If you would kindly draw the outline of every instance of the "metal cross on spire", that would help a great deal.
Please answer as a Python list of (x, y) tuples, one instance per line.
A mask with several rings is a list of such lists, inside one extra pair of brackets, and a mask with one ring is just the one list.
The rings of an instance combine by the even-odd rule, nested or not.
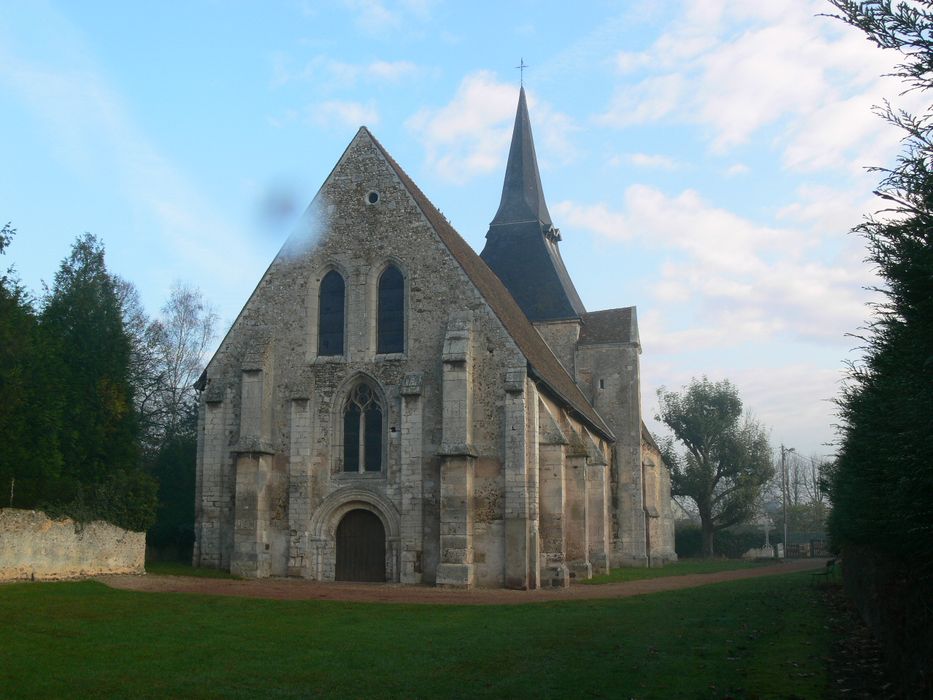
[(515, 67), (515, 68), (520, 70), (520, 86), (523, 87), (523, 73), (525, 68), (529, 67), (527, 63), (526, 65), (522, 57), (520, 60), (520, 65)]

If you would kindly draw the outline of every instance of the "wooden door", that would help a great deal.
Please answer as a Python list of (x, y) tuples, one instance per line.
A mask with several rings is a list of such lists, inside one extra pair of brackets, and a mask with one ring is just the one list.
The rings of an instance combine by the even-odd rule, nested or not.
[(386, 578), (385, 558), (386, 554), (385, 532), (381, 520), (373, 513), (367, 510), (357, 509), (348, 512), (339, 523), (336, 534), (336, 560), (335, 579), (339, 581), (362, 581), (385, 582)]

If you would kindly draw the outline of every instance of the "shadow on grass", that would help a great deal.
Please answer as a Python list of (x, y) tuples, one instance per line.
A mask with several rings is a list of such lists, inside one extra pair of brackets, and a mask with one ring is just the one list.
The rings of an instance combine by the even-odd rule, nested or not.
[(633, 697), (644, 698), (719, 697), (822, 697), (825, 690), (828, 634), (818, 592), (805, 573), (760, 578), (621, 599), (504, 606), (383, 605), (324, 601), (277, 601), (182, 594), (143, 593), (114, 590), (93, 581), (8, 585), (0, 596), (0, 616), (7, 630), (0, 679), (5, 696), (74, 697), (463, 697)]

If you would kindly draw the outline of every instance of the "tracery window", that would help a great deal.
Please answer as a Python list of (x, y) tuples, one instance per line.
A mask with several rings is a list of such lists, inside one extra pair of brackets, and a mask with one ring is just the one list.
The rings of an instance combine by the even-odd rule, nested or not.
[(390, 265), (384, 270), (379, 279), (378, 288), (377, 333), (377, 353), (404, 353), (404, 278), (396, 266)]
[(382, 470), (383, 443), (383, 425), (384, 409), (377, 395), (368, 384), (361, 382), (350, 391), (343, 408), (343, 472), (378, 472)]
[(344, 354), (345, 292), (345, 285), (343, 277), (336, 270), (332, 270), (325, 275), (320, 284), (319, 293), (318, 355), (329, 356), (340, 355)]

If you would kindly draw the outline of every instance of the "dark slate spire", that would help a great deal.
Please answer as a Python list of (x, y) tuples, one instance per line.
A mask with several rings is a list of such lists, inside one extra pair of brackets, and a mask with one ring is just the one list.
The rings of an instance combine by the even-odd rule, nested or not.
[(560, 232), (553, 226), (546, 204), (537, 163), (525, 93), (521, 88), (500, 204), (489, 230), (481, 257), (506, 286), (530, 321), (543, 321), (579, 318), (585, 310), (562, 261), (559, 250)]
[(491, 225), (520, 222), (535, 220), (545, 224), (552, 224), (546, 204), (540, 179), (527, 105), (525, 91), (521, 88), (500, 204)]

